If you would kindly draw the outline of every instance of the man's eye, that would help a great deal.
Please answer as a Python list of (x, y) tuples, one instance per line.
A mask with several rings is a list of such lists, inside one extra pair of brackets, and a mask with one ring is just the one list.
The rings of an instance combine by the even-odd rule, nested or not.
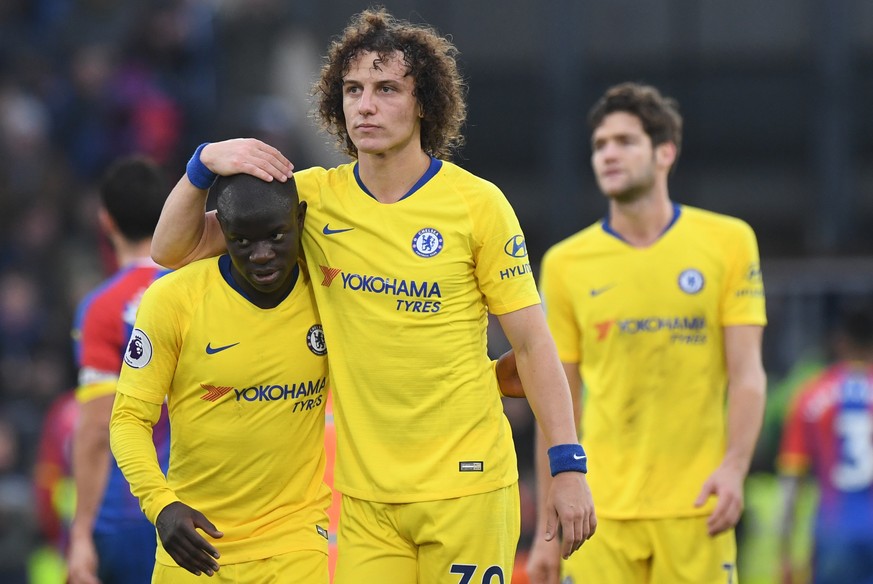
[(284, 240), (286, 234), (284, 233), (276, 233), (271, 236), (271, 240), (275, 242), (279, 242), (283, 240)]

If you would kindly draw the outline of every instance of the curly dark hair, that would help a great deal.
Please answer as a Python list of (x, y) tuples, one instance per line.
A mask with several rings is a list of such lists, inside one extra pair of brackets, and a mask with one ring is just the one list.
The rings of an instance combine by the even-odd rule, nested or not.
[(397, 51), (402, 52), (404, 62), (415, 83), (414, 94), (418, 101), (423, 115), (421, 122), (421, 145), (426, 154), (447, 159), (465, 142), (461, 130), (466, 118), (466, 85), (460, 75), (456, 62), (457, 50), (450, 40), (439, 35), (431, 26), (413, 24), (395, 18), (382, 7), (367, 9), (353, 17), (341, 36), (331, 42), (320, 76), (312, 91), (318, 103), (317, 111), (322, 128), (336, 137), (338, 148), (357, 159), (357, 148), (350, 139), (343, 110), (343, 77), (348, 73), (351, 63), (362, 53), (375, 52), (382, 61)]
[(590, 110), (588, 116), (588, 123), (592, 131), (596, 129), (607, 115), (616, 112), (624, 112), (635, 116), (640, 119), (645, 133), (650, 137), (653, 147), (670, 141), (676, 146), (676, 162), (681, 151), (683, 121), (679, 111), (678, 103), (675, 99), (663, 96), (655, 87), (638, 83), (626, 82), (609, 88)]

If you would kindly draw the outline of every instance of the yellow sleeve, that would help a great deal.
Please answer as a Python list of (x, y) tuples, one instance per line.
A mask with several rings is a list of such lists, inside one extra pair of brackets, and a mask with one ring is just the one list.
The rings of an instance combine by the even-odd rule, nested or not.
[(540, 290), (543, 300), (547, 324), (554, 339), (560, 360), (566, 363), (577, 363), (581, 361), (582, 333), (575, 317), (571, 298), (561, 276), (565, 272), (561, 263), (561, 259), (551, 248), (544, 256), (541, 264), (540, 283)]
[(765, 295), (756, 237), (751, 227), (742, 222), (738, 222), (739, 228), (729, 233), (733, 241), (725, 241), (725, 248), (733, 251), (727, 255), (730, 261), (726, 277), (721, 308), (722, 326), (743, 325), (766, 325)]
[(115, 379), (92, 383), (85, 385), (81, 385), (76, 388), (76, 398), (78, 402), (83, 403), (108, 395), (114, 394), (116, 390), (117, 376)]
[(150, 403), (118, 392), (115, 398), (110, 424), (110, 444), (112, 452), (119, 466), (130, 485), (132, 494), (139, 499), (141, 508), (150, 522), (155, 523), (157, 516), (166, 505), (179, 500), (174, 491), (170, 488), (164, 475), (159, 466), (152, 436), (152, 428), (161, 415), (161, 405)]
[(514, 211), (502, 192), (490, 183), (487, 190), (482, 190), (475, 199), (475, 207), (471, 208), (473, 229), (472, 234), (473, 241), (474, 273), (481, 292), (485, 297), (489, 312), (495, 315), (501, 315), (540, 303), (523, 233)]

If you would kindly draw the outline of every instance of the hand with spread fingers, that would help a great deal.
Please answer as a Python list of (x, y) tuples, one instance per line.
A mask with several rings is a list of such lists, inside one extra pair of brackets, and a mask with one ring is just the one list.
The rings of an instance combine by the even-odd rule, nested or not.
[(269, 182), (275, 179), (284, 182), (293, 176), (294, 165), (277, 149), (259, 140), (251, 138), (239, 138), (224, 141), (206, 144), (201, 151), (199, 157), (200, 161), (210, 171), (218, 175), (225, 176), (242, 173), (252, 175), (265, 181)]
[(200, 512), (180, 502), (175, 502), (166, 506), (157, 517), (156, 525), (158, 533), (164, 548), (179, 566), (198, 576), (202, 574), (212, 576), (220, 567), (217, 561), (220, 555), (216, 548), (196, 531), (200, 529), (213, 538), (221, 538), (223, 534)]

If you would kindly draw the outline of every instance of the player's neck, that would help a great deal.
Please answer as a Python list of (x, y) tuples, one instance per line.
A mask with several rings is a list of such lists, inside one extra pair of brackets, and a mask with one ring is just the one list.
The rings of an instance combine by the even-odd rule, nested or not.
[(653, 193), (649, 196), (638, 198), (632, 201), (622, 202), (611, 200), (610, 206), (609, 227), (634, 247), (648, 247), (659, 239), (673, 219), (674, 213), (674, 207), (665, 190), (663, 193)]
[(139, 242), (129, 242), (119, 238), (119, 240), (113, 242), (119, 267), (125, 267), (137, 263), (146, 263), (151, 261), (150, 251), (151, 239), (146, 239)]
[(403, 151), (378, 154), (359, 154), (358, 169), (360, 178), (370, 193), (381, 203), (394, 203), (403, 198), (428, 169), (430, 165), (430, 157), (420, 148), (410, 148)]

